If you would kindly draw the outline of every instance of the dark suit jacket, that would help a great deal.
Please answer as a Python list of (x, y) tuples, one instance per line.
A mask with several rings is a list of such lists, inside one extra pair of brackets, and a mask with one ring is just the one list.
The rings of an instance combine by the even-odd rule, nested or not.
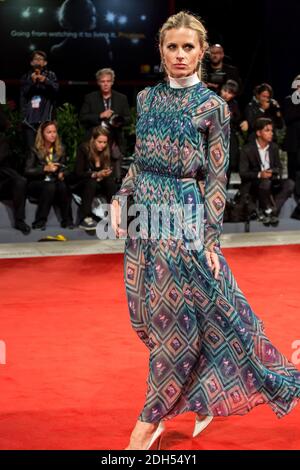
[[(214, 83), (219, 84), (218, 90), (219, 92), (223, 84), (228, 80), (233, 80), (237, 82), (239, 86), (239, 95), (242, 90), (242, 82), (239, 73), (238, 69), (234, 66), (227, 64), (223, 63), (222, 68), (217, 71), (214, 70), (209, 62), (205, 67), (206, 77), (206, 81), (210, 83)], [(219, 79), (216, 82), (216, 76), (219, 75)], [(217, 91), (214, 88), (213, 91)]]
[[(241, 151), (239, 169), (241, 178), (243, 182), (250, 182), (257, 179), (258, 174), (261, 170), (261, 164), (259, 152), (257, 147), (256, 142), (251, 142), (243, 147)], [(282, 175), (282, 167), (279, 155), (279, 148), (276, 143), (272, 142), (269, 147), (270, 169), (278, 168), (280, 172), (281, 177)]]
[(0, 166), (7, 166), (9, 158), (10, 153), (9, 149), (9, 145), (7, 140), (5, 136), (5, 131), (8, 125), (8, 121), (6, 116), (2, 108), (2, 106), (0, 103)]
[[(31, 76), (33, 70), (31, 70), (21, 78), (20, 100), (20, 104), (23, 121), (29, 124), (34, 124), (53, 119), (53, 111), (59, 86), (55, 73), (44, 68), (41, 73), (42, 75), (46, 76), (46, 80), (42, 84), (41, 82), (33, 83)], [(38, 108), (33, 108), (31, 101), (34, 95), (40, 96), (41, 100), (40, 104)]]
[(259, 104), (254, 97), (251, 102), (246, 106), (244, 114), (249, 126), (248, 133), (249, 140), (255, 140), (255, 131), (254, 131), (256, 120), (261, 117), (265, 118), (269, 118), (272, 120), (274, 129), (282, 129), (284, 125), (283, 117), (277, 117), (277, 112), (280, 111), (275, 104), (273, 100), (271, 100), (270, 107), (265, 111), (261, 111)]
[[(89, 138), (91, 134), (92, 128), (101, 124), (102, 120), (99, 116), (105, 109), (101, 92), (100, 90), (91, 93), (85, 96), (85, 99), (81, 109), (79, 119), (86, 129), (87, 133), (86, 137)], [(111, 109), (117, 114), (124, 118), (124, 125), (130, 124), (130, 111), (126, 95), (120, 93), (112, 89), (111, 105)], [(118, 128), (115, 133), (115, 140), (121, 148), (124, 144), (122, 129)]]
[[(44, 180), (45, 176), (44, 167), (47, 163), (43, 156), (39, 154), (35, 148), (32, 148), (26, 162), (25, 172), (25, 176), (32, 180)], [(55, 153), (53, 156), (53, 163), (59, 163), (63, 165), (63, 172), (65, 176), (68, 176), (69, 172), (67, 168), (67, 159), (64, 153), (59, 159)], [(58, 169), (57, 173), (52, 175), (56, 177), (59, 171)]]

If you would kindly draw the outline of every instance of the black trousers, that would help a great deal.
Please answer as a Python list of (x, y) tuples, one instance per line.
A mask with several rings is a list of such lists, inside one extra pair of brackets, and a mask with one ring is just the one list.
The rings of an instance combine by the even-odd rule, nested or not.
[(51, 182), (43, 181), (31, 181), (28, 185), (28, 195), (38, 200), (38, 205), (35, 218), (35, 221), (42, 221), (46, 222), (52, 205), (54, 204), (58, 206), (61, 212), (62, 222), (69, 222), (72, 220), (71, 203), (71, 191), (64, 181), (56, 181)]
[(85, 179), (78, 182), (73, 189), (73, 192), (77, 194), (81, 197), (82, 201), (79, 212), (81, 220), (91, 215), (92, 204), (93, 200), (96, 196), (100, 194), (104, 196), (109, 204), (112, 197), (117, 191), (117, 186), (115, 182), (115, 177), (111, 175), (98, 182), (94, 179), (90, 178)]
[(13, 206), (14, 216), (15, 222), (24, 221), (25, 217), (25, 211), (26, 195), (27, 183), (26, 179), (17, 173), (14, 169), (10, 168), (0, 168), (0, 199), (7, 200), (12, 200)]
[(240, 188), (241, 197), (245, 197), (247, 193), (250, 194), (254, 201), (258, 199), (260, 208), (264, 210), (272, 208), (278, 216), (282, 207), (285, 202), (293, 193), (295, 185), (294, 181), (290, 179), (286, 179), (282, 180), (279, 188), (275, 189), (270, 179), (262, 179), (258, 178), (251, 182), (242, 182), (241, 189)]

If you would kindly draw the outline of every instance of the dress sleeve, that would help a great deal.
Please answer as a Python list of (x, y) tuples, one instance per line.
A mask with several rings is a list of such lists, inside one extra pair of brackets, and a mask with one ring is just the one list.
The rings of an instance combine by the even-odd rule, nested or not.
[[(133, 161), (130, 166), (127, 173), (122, 182), (121, 188), (119, 190), (112, 198), (111, 201), (115, 199), (119, 200), (119, 203), (125, 197), (132, 195), (134, 190), (135, 182), (136, 177), (140, 170), (139, 165), (137, 159), (137, 145), (135, 145), (135, 150), (133, 156)], [(141, 115), (143, 103), (147, 93), (147, 88), (138, 93), (137, 98), (137, 118), (138, 120), (140, 113)]]
[(220, 247), (220, 237), (222, 230), (223, 217), (226, 201), (226, 188), (227, 178), (226, 174), (229, 163), (230, 122), (230, 113), (227, 104), (219, 99), (217, 106), (212, 109), (209, 119), (209, 124), (207, 146), (207, 171), (205, 185), (204, 220), (204, 248), (209, 251), (218, 252)]

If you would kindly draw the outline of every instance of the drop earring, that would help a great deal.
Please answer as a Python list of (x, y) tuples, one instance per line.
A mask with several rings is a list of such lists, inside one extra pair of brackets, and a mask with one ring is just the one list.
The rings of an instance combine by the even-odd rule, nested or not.
[(165, 64), (164, 60), (162, 58), (161, 61), (159, 71), (162, 73), (166, 71)]

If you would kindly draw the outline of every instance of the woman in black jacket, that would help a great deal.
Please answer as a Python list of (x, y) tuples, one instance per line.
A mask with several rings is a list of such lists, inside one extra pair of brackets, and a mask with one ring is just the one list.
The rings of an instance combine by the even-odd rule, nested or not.
[(32, 229), (45, 229), (48, 216), (51, 207), (54, 202), (58, 204), (62, 215), (61, 226), (64, 228), (75, 228), (72, 221), (71, 204), (71, 193), (64, 180), (67, 173), (66, 158), (57, 130), (57, 125), (55, 121), (46, 121), (38, 129), (34, 147), (32, 149), (26, 163), (25, 174), (29, 180), (28, 189), (29, 196), (38, 199), (38, 206), (35, 219), (32, 225)]
[(73, 190), (75, 193), (79, 194), (82, 200), (80, 208), (80, 227), (86, 230), (95, 230), (97, 224), (92, 217), (92, 204), (94, 197), (100, 194), (104, 196), (109, 202), (117, 190), (117, 186), (115, 182), (115, 176), (111, 165), (109, 141), (109, 131), (101, 126), (93, 128), (91, 139), (89, 141), (81, 144), (78, 149), (77, 154), (75, 170), (77, 180), (77, 184)]

